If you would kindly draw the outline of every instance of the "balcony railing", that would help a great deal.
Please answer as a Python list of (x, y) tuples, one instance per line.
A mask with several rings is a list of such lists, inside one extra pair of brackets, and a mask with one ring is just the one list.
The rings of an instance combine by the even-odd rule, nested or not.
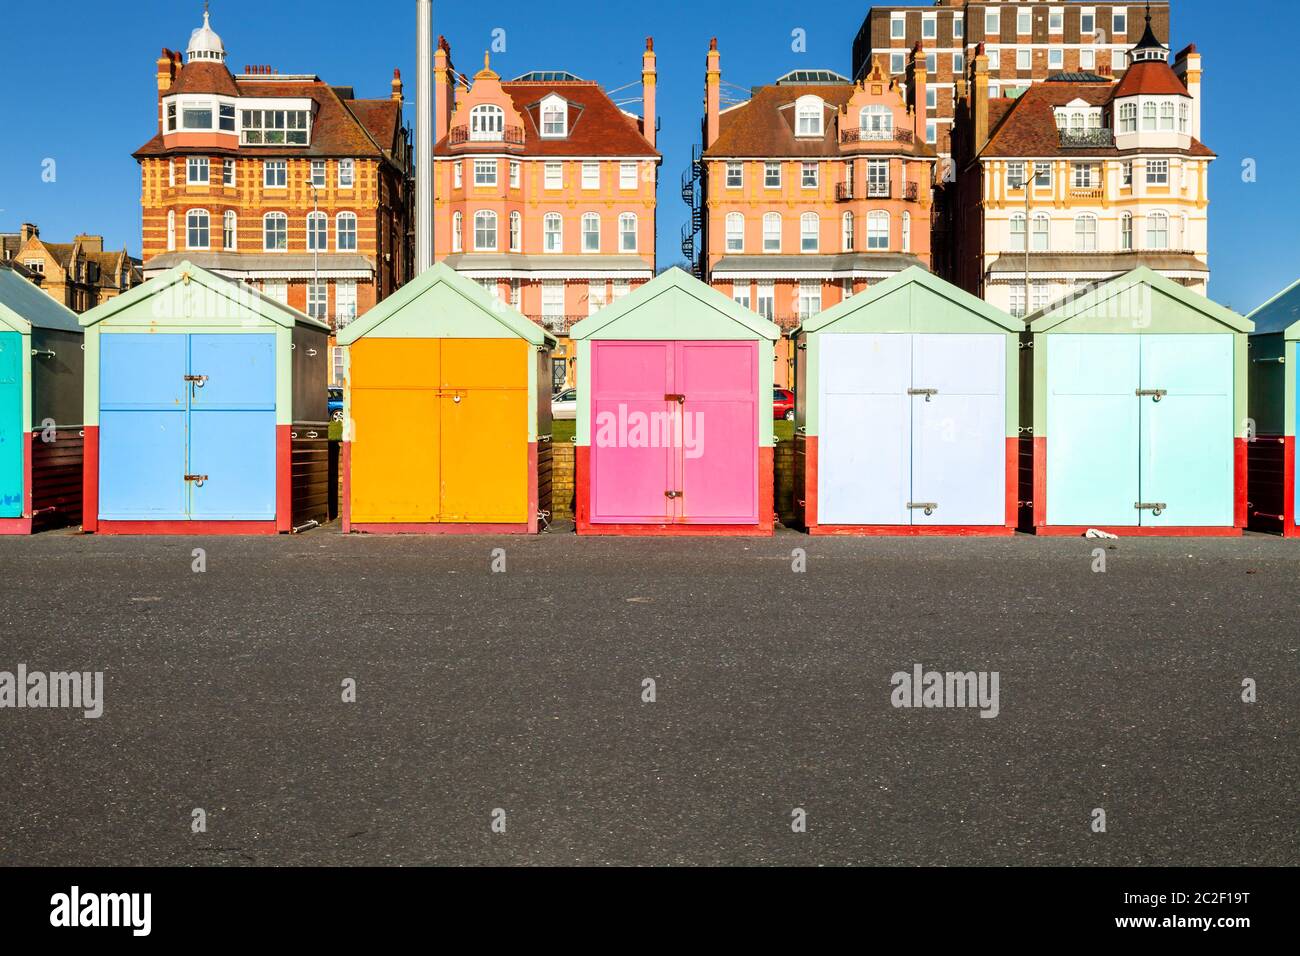
[[(896, 196), (889, 183), (868, 183), (865, 194), (865, 198), (888, 199), (892, 198), (914, 202), (918, 200), (919, 192), (919, 184), (912, 182), (906, 182), (899, 184)], [(862, 196), (850, 182), (836, 183), (836, 200), (842, 202), (851, 201)]]
[(1105, 148), (1113, 146), (1114, 142), (1113, 130), (1108, 128), (1094, 128), (1090, 129), (1059, 129), (1059, 145), (1064, 148), (1073, 148), (1094, 147)]
[(856, 143), (887, 142), (896, 142), (911, 145), (914, 141), (914, 132), (910, 129), (899, 127), (887, 130), (860, 128), (845, 129), (840, 131), (840, 143), (845, 145)]
[(489, 144), (502, 143), (509, 145), (524, 145), (524, 131), (521, 127), (507, 126), (501, 134), (479, 132), (471, 133), (468, 126), (461, 125), (452, 128), (449, 132), (448, 142), (450, 146), (457, 146), (472, 142)]
[(836, 184), (836, 201), (849, 201), (855, 198), (854, 187), (852, 183), (846, 182), (841, 182)]
[(1070, 185), (1068, 192), (1070, 197), (1078, 199), (1099, 200), (1104, 197), (1104, 189), (1099, 186), (1090, 186), (1086, 187)]
[(556, 334), (566, 334), (573, 325), (589, 317), (587, 314), (559, 315), (543, 315), (531, 314), (527, 317), (547, 331)]

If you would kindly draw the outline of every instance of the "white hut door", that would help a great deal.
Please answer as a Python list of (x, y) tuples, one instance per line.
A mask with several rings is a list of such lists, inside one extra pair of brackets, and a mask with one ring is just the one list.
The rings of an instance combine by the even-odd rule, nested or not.
[(912, 417), (912, 459), (911, 522), (918, 525), (1004, 525), (1006, 518), (1006, 337), (999, 334), (944, 334), (913, 335), (910, 397)]

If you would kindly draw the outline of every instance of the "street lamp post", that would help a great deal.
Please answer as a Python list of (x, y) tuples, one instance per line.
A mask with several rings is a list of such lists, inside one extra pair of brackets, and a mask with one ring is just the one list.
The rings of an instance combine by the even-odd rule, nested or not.
[(1023, 236), (1024, 248), (1024, 319), (1030, 315), (1030, 234), (1031, 230), (1030, 221), (1030, 190), (1033, 177), (1029, 172), (1033, 164), (1027, 163), (1021, 177), (1019, 184), (1024, 193), (1025, 223)]

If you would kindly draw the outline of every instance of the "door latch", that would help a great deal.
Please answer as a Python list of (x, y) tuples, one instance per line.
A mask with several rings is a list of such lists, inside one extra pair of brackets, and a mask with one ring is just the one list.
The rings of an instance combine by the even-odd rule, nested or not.
[(208, 477), (207, 475), (193, 474), (186, 474), (183, 479), (187, 482), (191, 482), (195, 483), (196, 487), (203, 487)]
[(1164, 397), (1168, 394), (1167, 390), (1161, 389), (1144, 389), (1140, 388), (1135, 390), (1138, 397), (1152, 397), (1153, 401), (1158, 403)]
[(926, 516), (930, 516), (938, 508), (938, 504), (934, 502), (908, 502), (907, 506), (909, 510), (922, 510)]
[(664, 400), (668, 402), (675, 402), (679, 404), (684, 404), (686, 397), (684, 394), (665, 394)]
[(938, 389), (934, 388), (909, 388), (906, 393), (913, 396), (923, 395), (928, 403), (933, 396), (938, 394)]
[(1159, 517), (1167, 508), (1167, 504), (1162, 502), (1135, 502), (1135, 509), (1140, 510), (1150, 510), (1153, 516)]
[(187, 382), (193, 383), (195, 387), (202, 388), (208, 379), (208, 376), (204, 375), (186, 375), (183, 379)]
[(683, 497), (683, 492), (679, 490), (666, 490), (665, 495), (667, 498), (672, 499)]

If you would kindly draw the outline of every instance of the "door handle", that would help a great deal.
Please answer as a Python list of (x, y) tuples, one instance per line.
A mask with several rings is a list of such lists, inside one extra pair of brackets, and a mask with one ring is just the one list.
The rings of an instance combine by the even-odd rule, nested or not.
[(908, 502), (907, 507), (910, 510), (922, 510), (926, 516), (930, 516), (938, 507), (938, 503), (934, 502)]
[(195, 387), (202, 388), (208, 379), (208, 376), (204, 375), (184, 375), (184, 380), (195, 385)]
[(1158, 403), (1164, 397), (1168, 394), (1167, 390), (1161, 389), (1144, 389), (1140, 388), (1135, 390), (1135, 394), (1139, 397), (1152, 397), (1153, 401)]
[(197, 487), (203, 487), (208, 477), (207, 475), (193, 474), (186, 474), (183, 479), (187, 482), (194, 482)]
[(679, 490), (666, 490), (664, 494), (667, 498), (672, 499), (683, 497), (683, 492)]
[(928, 403), (933, 396), (938, 394), (938, 388), (909, 388), (906, 394), (914, 396), (923, 395)]
[(675, 402), (679, 404), (684, 404), (686, 397), (684, 394), (679, 394), (672, 393), (664, 395), (664, 401), (669, 402)]
[(1162, 502), (1135, 502), (1135, 509), (1140, 510), (1150, 510), (1153, 516), (1159, 517), (1167, 508), (1167, 504)]

